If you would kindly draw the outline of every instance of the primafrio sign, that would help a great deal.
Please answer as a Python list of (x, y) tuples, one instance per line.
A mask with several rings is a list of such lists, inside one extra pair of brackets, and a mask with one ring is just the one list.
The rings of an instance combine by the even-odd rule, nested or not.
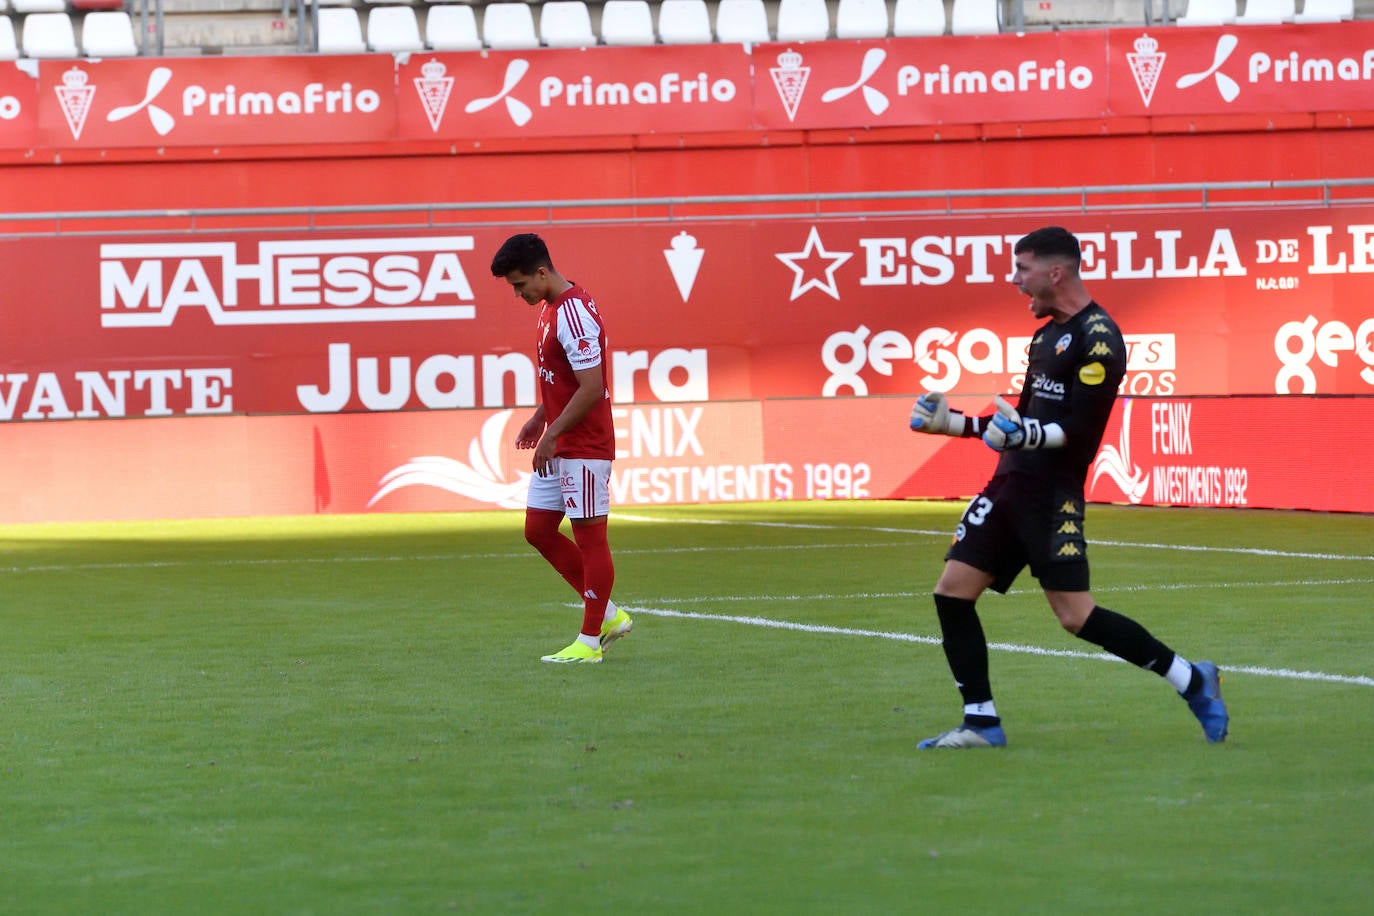
[(171, 326), (183, 309), (202, 309), (215, 325), (285, 325), (471, 319), (475, 316), (474, 295), (459, 254), (474, 250), (471, 235), (416, 238), (311, 239), (267, 241), (241, 245), (236, 242), (108, 243), (100, 247), (100, 305), (103, 328), (164, 327)]

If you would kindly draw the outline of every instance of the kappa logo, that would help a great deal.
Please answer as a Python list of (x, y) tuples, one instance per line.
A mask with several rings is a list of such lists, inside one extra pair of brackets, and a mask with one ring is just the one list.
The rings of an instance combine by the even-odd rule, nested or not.
[(421, 77), (414, 78), (413, 82), (432, 130), (437, 133), (443, 118), (454, 83), (454, 77), (446, 75), (447, 66), (432, 58), (421, 66)]
[(173, 74), (171, 68), (159, 66), (150, 71), (144, 97), (140, 102), (115, 108), (106, 115), (107, 122), (114, 123), (124, 120), (142, 111), (146, 111), (151, 124), (156, 132), (161, 136), (166, 136), (175, 127), (176, 121), (170, 113), (153, 103), (159, 94), (166, 88)]
[(1110, 334), (1110, 330), (1107, 325), (1099, 321), (1096, 321), (1087, 328), (1088, 334)]
[(513, 123), (518, 127), (522, 127), (532, 119), (532, 111), (528, 105), (510, 94), (529, 71), (529, 61), (522, 58), (513, 58), (507, 65), (502, 87), (497, 94), (472, 100), (465, 107), (465, 112), (469, 114), (477, 113), (499, 102), (504, 102), (505, 108)]
[(1062, 557), (1075, 557), (1083, 555), (1081, 550), (1076, 542), (1069, 542), (1062, 545), (1057, 552), (1057, 556)]
[(1088, 351), (1088, 356), (1095, 357), (1110, 357), (1113, 351), (1109, 345), (1105, 342), (1099, 341), (1094, 344)]
[(1066, 520), (1058, 529), (1058, 533), (1071, 535), (1074, 534), (1080, 534), (1081, 532), (1079, 528), (1075, 522), (1071, 520)]

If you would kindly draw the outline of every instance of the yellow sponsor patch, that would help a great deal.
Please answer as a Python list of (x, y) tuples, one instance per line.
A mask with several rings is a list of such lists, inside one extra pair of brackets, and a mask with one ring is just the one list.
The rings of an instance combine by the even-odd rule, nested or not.
[(1081, 382), (1086, 385), (1093, 386), (1100, 385), (1105, 381), (1106, 375), (1105, 367), (1099, 362), (1096, 361), (1085, 365), (1080, 368), (1078, 375)]

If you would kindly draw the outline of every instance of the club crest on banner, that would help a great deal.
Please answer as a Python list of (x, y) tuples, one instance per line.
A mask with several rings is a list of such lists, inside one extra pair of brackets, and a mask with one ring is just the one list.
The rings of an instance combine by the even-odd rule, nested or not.
[(437, 132), (442, 121), (454, 83), (454, 77), (446, 75), (447, 66), (432, 58), (421, 66), (421, 76), (414, 78), (413, 82), (432, 130)]
[(74, 65), (62, 77), (62, 85), (54, 87), (58, 98), (62, 113), (74, 139), (79, 139), (90, 111), (92, 101), (97, 87), (89, 83), (89, 74)]
[(1151, 102), (1167, 57), (1166, 53), (1158, 51), (1159, 42), (1151, 36), (1143, 35), (1133, 42), (1134, 51), (1127, 54), (1127, 61), (1143, 104), (1148, 108)]
[(812, 68), (803, 64), (803, 56), (790, 48), (777, 57), (777, 66), (771, 67), (769, 71), (776, 89), (786, 111), (789, 121), (794, 121), (798, 108), (803, 96)]

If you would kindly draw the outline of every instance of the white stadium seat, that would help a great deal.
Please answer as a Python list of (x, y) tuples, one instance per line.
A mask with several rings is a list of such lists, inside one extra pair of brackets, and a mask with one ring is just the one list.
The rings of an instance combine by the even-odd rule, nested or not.
[(997, 34), (1000, 30), (998, 15), (999, 0), (954, 0), (951, 12), (950, 28), (953, 35)]
[(947, 28), (947, 20), (943, 0), (897, 0), (894, 7), (892, 32), (895, 37), (923, 37), (944, 35)]
[(137, 57), (138, 51), (132, 20), (128, 13), (121, 11), (97, 11), (86, 14), (82, 22), (81, 43), (83, 55), (93, 58)]
[(766, 10), (762, 0), (720, 0), (717, 9), (716, 29), (717, 41), (724, 43), (762, 43), (771, 41)]
[(1293, 21), (1295, 14), (1295, 0), (1246, 0), (1244, 12), (1236, 20), (1237, 24), (1279, 24)]
[(710, 15), (705, 0), (662, 0), (659, 7), (658, 32), (660, 40), (666, 45), (697, 44), (711, 43), (714, 39), (711, 26)]
[(483, 13), (483, 40), (487, 47), (498, 50), (527, 50), (540, 47), (540, 43), (535, 31), (534, 20), (529, 6), (520, 2), (493, 2), (485, 5)]
[(1217, 26), (1233, 24), (1236, 20), (1237, 8), (1236, 0), (1187, 0), (1187, 6), (1183, 14), (1176, 19), (1176, 26)]
[(1298, 23), (1318, 23), (1348, 21), (1354, 19), (1353, 0), (1305, 0), (1302, 11), (1294, 15), (1294, 21)]
[(22, 56), (32, 58), (74, 58), (79, 56), (72, 21), (66, 13), (46, 12), (29, 14), (23, 19), (21, 42)]
[(651, 11), (647, 0), (608, 0), (603, 6), (600, 27), (602, 40), (606, 45), (623, 46), (643, 46), (656, 44)]
[(414, 9), (408, 6), (387, 6), (376, 6), (369, 11), (367, 19), (367, 45), (372, 51), (395, 53), (419, 51), (425, 47), (420, 35), (418, 22)]
[(10, 5), (14, 12), (24, 14), (46, 12), (66, 12), (67, 8), (66, 0), (11, 0)]
[(348, 7), (332, 7), (318, 10), (318, 43), (320, 52), (328, 54), (348, 54), (365, 52), (367, 48), (363, 38), (360, 20), (356, 10)]
[(889, 31), (889, 18), (886, 0), (839, 0), (836, 15), (835, 37), (839, 39), (885, 38)]
[(539, 23), (539, 35), (544, 45), (556, 48), (574, 48), (593, 47), (598, 43), (592, 30), (590, 13), (584, 0), (547, 0), (540, 6)]
[(429, 7), (426, 18), (425, 35), (427, 47), (439, 51), (481, 50), (482, 43), (478, 33), (475, 16), (471, 7), (458, 4), (436, 4)]
[(825, 0), (779, 0), (776, 29), (776, 40), (782, 42), (823, 40), (829, 37), (830, 29), (829, 12)]
[(8, 17), (0, 17), (0, 60), (13, 60), (18, 58), (18, 47), (15, 36), (12, 20)]

